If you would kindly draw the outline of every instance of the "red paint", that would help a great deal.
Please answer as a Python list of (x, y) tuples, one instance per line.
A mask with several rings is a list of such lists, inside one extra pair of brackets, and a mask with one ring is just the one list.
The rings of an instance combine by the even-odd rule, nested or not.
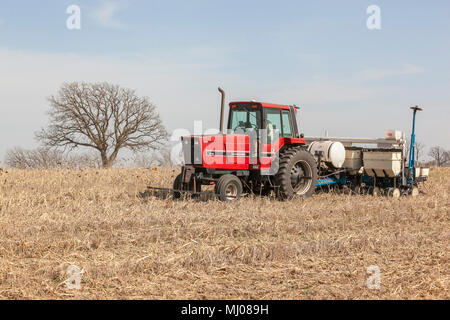
[(249, 136), (242, 134), (233, 134), (229, 135), (198, 136), (201, 145), (203, 165), (195, 165), (198, 167), (213, 169), (246, 170), (259, 170), (264, 171), (269, 169), (272, 162), (275, 158), (277, 154), (284, 145), (305, 145), (304, 139), (294, 138), (286, 138), (282, 137), (273, 144), (264, 144), (260, 145), (260, 152), (256, 156), (254, 163), (250, 163), (250, 145)]
[(244, 101), (242, 102), (232, 102), (229, 104), (230, 106), (238, 104), (255, 104), (259, 105), (264, 108), (285, 109), (288, 110), (291, 108), (289, 106), (285, 105), (273, 104), (269, 103), (257, 102), (248, 101)]

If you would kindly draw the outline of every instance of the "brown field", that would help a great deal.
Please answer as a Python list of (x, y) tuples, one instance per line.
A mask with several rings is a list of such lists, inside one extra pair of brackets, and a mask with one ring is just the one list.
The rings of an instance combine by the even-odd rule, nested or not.
[[(68, 170), (40, 171), (12, 170), (0, 172), (0, 299), (301, 299), (450, 299), (450, 260), (449, 169), (432, 169), (430, 181), (422, 189), (427, 193), (416, 198), (390, 199), (383, 197), (319, 194), (309, 199), (280, 202), (267, 198), (247, 198), (235, 203), (160, 200), (155, 198), (140, 200), (136, 196), (147, 184), (169, 186), (179, 170), (141, 170), (112, 169), (108, 170)], [(68, 289), (65, 282), (68, 265), (75, 265), (83, 269), (80, 290)], [(367, 267), (376, 264), (381, 270), (381, 290), (367, 289)]]

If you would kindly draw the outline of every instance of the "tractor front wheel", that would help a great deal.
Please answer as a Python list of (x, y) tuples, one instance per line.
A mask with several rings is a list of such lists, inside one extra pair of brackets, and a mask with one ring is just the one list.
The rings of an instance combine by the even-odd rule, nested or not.
[(242, 183), (238, 177), (231, 174), (227, 174), (220, 177), (215, 186), (215, 192), (221, 201), (235, 201), (240, 199), (243, 190), (243, 186)]

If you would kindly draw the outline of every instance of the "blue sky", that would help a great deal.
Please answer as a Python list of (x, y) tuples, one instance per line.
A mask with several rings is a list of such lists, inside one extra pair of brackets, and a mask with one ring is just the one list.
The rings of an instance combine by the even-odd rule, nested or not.
[[(285, 1), (139, 1), (135, 0), (113, 1), (19, 1), (2, 0), (0, 7), (0, 125), (0, 147), (0, 160), (9, 147), (35, 148), (34, 133), (46, 124), (47, 97), (55, 92), (63, 81), (108, 81), (135, 89), (140, 94), (149, 96), (158, 107), (164, 122), (170, 131), (179, 128), (192, 129), (194, 120), (203, 120), (205, 129), (218, 126), (220, 98), (215, 88), (223, 86), (231, 100), (263, 100), (268, 102), (301, 105), (300, 128), (307, 135), (321, 135), (326, 129), (334, 136), (382, 137), (386, 129), (397, 128), (410, 133), (410, 106), (418, 104), (426, 109), (418, 118), (418, 139), (428, 146), (441, 145), (449, 149), (450, 134), (448, 128), (450, 93), (450, 2), (446, 1)], [(81, 8), (81, 30), (68, 30), (66, 8), (73, 3)], [(368, 30), (366, 8), (373, 3), (381, 8), (381, 30)]]

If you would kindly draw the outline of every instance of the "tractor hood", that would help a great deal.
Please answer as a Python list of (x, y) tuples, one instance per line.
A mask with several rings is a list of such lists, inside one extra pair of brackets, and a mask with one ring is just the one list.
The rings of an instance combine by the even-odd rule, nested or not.
[(249, 136), (244, 134), (229, 134), (223, 135), (220, 134), (216, 135), (186, 136), (181, 138), (185, 165), (200, 165), (206, 168), (230, 168), (230, 165), (237, 165), (236, 169), (241, 167), (245, 168), (246, 163), (248, 166), (248, 161), (250, 154), (250, 149)]

